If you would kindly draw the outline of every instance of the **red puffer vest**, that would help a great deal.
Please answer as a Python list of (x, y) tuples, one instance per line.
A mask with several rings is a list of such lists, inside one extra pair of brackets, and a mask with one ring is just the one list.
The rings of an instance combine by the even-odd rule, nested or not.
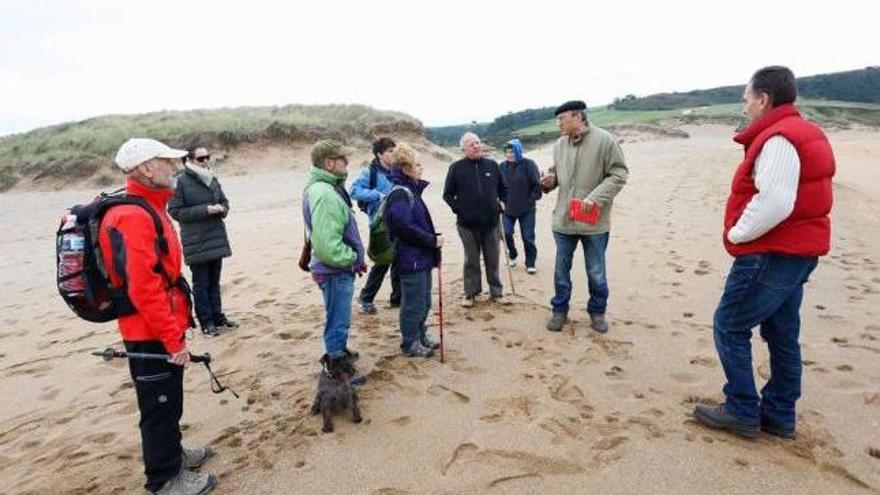
[[(723, 241), (728, 252), (734, 257), (748, 254), (775, 253), (803, 256), (820, 256), (828, 253), (830, 246), (830, 212), (832, 204), (832, 178), (835, 172), (835, 161), (831, 147), (823, 131), (803, 118), (792, 104), (786, 104), (772, 109), (734, 137), (734, 141), (743, 145), (745, 149), (745, 157), (735, 172), (726, 208)], [(728, 232), (737, 222), (752, 197), (758, 193), (752, 174), (755, 162), (766, 141), (776, 135), (781, 135), (792, 143), (796, 149), (801, 163), (799, 181), (794, 208), (790, 216), (759, 238), (746, 243), (734, 244), (728, 241)]]

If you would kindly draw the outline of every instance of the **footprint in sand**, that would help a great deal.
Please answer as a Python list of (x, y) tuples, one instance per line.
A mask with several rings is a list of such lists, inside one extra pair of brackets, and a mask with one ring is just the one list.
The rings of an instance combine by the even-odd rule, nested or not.
[(666, 265), (672, 267), (675, 272), (678, 273), (682, 273), (686, 270), (685, 267), (677, 263), (671, 262), (667, 262)]
[(46, 391), (39, 396), (39, 400), (44, 401), (51, 401), (55, 399), (59, 395), (61, 390), (56, 388), (49, 387), (48, 389), (43, 389)]
[(398, 426), (404, 426), (408, 425), (412, 422), (412, 418), (409, 416), (402, 416), (391, 420), (391, 424), (392, 423)]
[[(586, 469), (579, 464), (568, 460), (541, 456), (522, 451), (495, 449), (484, 449), (473, 443), (464, 443), (456, 447), (441, 470), (441, 474), (445, 476), (452, 471), (459, 471), (470, 465), (476, 465), (478, 470), (483, 471), (487, 465), (498, 469), (520, 473), (517, 477), (524, 475), (536, 476), (541, 475), (573, 475), (583, 473)], [(500, 478), (493, 481), (498, 482)]]
[(622, 378), (624, 373), (624, 369), (622, 367), (616, 366), (612, 366), (612, 368), (604, 373), (607, 376), (611, 378)]
[(698, 357), (691, 358), (688, 362), (692, 365), (708, 367), (717, 367), (717, 360), (713, 358), (705, 356), (696, 356)]
[(701, 276), (708, 274), (711, 269), (711, 264), (707, 261), (701, 259), (698, 263), (698, 268), (694, 270), (694, 273)]
[(622, 454), (616, 450), (629, 440), (628, 436), (620, 435), (616, 435), (612, 436), (609, 436), (602, 439), (591, 447), (595, 454), (594, 456), (595, 460), (603, 464), (620, 458)]
[(471, 400), (469, 396), (465, 394), (452, 389), (443, 385), (435, 384), (428, 387), (427, 392), (432, 395), (437, 396), (445, 394), (451, 394), (458, 402), (463, 403), (469, 403)]
[[(626, 422), (629, 424), (637, 425), (645, 429), (646, 438), (650, 439), (663, 438), (665, 435), (661, 427), (651, 419), (639, 416), (629, 418)], [(658, 411), (662, 416), (662, 411)]]
[(111, 432), (104, 432), (106, 433), (95, 434), (87, 436), (85, 439), (87, 442), (99, 444), (108, 444), (114, 441), (116, 437), (116, 434)]
[(586, 397), (583, 391), (576, 385), (571, 384), (568, 378), (561, 375), (553, 375), (550, 379), (548, 385), (551, 397), (555, 400), (570, 404), (590, 407), (589, 404), (585, 401)]
[(700, 382), (702, 379), (701, 375), (696, 374), (692, 373), (683, 372), (681, 373), (674, 373), (670, 375), (670, 378), (677, 383), (686, 384), (691, 384)]

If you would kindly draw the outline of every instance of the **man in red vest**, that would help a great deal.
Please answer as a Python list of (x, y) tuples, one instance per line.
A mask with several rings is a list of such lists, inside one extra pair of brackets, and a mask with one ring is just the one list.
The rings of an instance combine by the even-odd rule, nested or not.
[[(803, 286), (816, 266), (819, 257), (828, 253), (830, 242), (830, 212), (832, 204), (832, 178), (835, 172), (835, 161), (831, 147), (823, 131), (803, 118), (793, 104), (797, 94), (794, 75), (787, 67), (773, 66), (757, 70), (744, 91), (745, 112), (751, 123), (733, 139), (744, 146), (745, 156), (735, 173), (726, 207), (723, 241), (728, 252), (735, 258), (714, 317), (714, 339), (727, 381), (724, 387), (725, 403), (715, 407), (699, 405), (694, 410), (695, 419), (709, 427), (723, 429), (744, 437), (754, 438), (762, 431), (786, 439), (795, 438), (795, 403), (801, 394), (802, 365), (799, 342), (800, 320), (799, 311), (803, 295)], [(758, 396), (753, 377), (750, 340), (754, 326), (760, 326), (760, 334), (769, 346), (771, 377)]]

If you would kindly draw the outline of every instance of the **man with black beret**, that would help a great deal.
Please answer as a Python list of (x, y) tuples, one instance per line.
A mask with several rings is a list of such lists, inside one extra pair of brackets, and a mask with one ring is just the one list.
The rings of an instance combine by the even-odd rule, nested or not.
[[(541, 185), (545, 193), (559, 188), (553, 219), (553, 234), (557, 249), (554, 276), (555, 294), (551, 301), (553, 314), (547, 326), (550, 331), (560, 331), (566, 322), (572, 286), (570, 272), (574, 253), (579, 243), (583, 245), (590, 298), (587, 307), (593, 329), (601, 334), (609, 331), (605, 316), (609, 291), (606, 273), (605, 253), (609, 238), (611, 212), (613, 200), (627, 182), (628, 171), (621, 148), (609, 133), (588, 121), (586, 104), (582, 101), (567, 101), (556, 109), (555, 114), (561, 135), (553, 146), (553, 165), (547, 173), (542, 175)], [(581, 200), (583, 213), (588, 213), (598, 206), (600, 215), (594, 224), (570, 219), (570, 204), (573, 199)]]

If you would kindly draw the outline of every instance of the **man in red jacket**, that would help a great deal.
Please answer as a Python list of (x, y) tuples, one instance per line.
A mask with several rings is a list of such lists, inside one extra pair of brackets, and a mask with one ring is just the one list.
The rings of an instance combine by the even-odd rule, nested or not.
[[(795, 404), (801, 393), (802, 364), (799, 345), (800, 315), (804, 284), (817, 264), (818, 257), (827, 254), (830, 244), (830, 212), (832, 204), (832, 180), (835, 170), (835, 162), (831, 146), (821, 129), (802, 118), (793, 104), (797, 93), (794, 75), (787, 67), (773, 66), (757, 70), (744, 91), (745, 112), (751, 123), (733, 139), (745, 147), (745, 156), (735, 173), (726, 209), (723, 241), (728, 252), (735, 258), (714, 318), (714, 335), (716, 347), (727, 381), (724, 387), (725, 403), (716, 407), (697, 405), (694, 417), (709, 427), (723, 429), (744, 437), (756, 437), (760, 431), (786, 439), (794, 439), (796, 425)], [(754, 326), (760, 326), (760, 335), (767, 342), (770, 354), (771, 377), (758, 396), (753, 377), (750, 340)]]
[(143, 199), (155, 212), (161, 221), (167, 246), (161, 246), (152, 216), (138, 205), (121, 205), (111, 208), (102, 220), (99, 237), (100, 246), (111, 282), (116, 287), (123, 287), (136, 311), (132, 314), (120, 317), (117, 323), (128, 352), (169, 354), (168, 361), (129, 359), (129, 365), (137, 396), (141, 416), (140, 426), (147, 490), (155, 493), (182, 494), (200, 494), (209, 492), (217, 482), (213, 474), (198, 474), (189, 470), (199, 467), (212, 452), (208, 446), (191, 449), (182, 448), (179, 423), (183, 406), (183, 371), (190, 358), (184, 335), (190, 324), (190, 298), (187, 285), (181, 277), (181, 246), (176, 232), (166, 212), (166, 204), (173, 194), (172, 175), (186, 151), (175, 150), (155, 140), (137, 138), (126, 141), (118, 151), (115, 160), (120, 169), (127, 174), (126, 193)]

